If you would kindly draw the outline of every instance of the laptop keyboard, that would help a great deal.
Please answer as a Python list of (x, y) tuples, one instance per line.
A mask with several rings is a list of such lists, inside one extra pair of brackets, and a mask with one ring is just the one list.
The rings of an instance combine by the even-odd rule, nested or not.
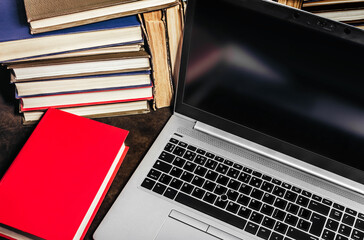
[(284, 240), (288, 239), (311, 240), (321, 239), (330, 240), (345, 240), (349, 239), (364, 240), (364, 214), (345, 206), (336, 203), (328, 199), (259, 172), (187, 143), (171, 138), (143, 182), (142, 187), (197, 210), (244, 230), (263, 239)]

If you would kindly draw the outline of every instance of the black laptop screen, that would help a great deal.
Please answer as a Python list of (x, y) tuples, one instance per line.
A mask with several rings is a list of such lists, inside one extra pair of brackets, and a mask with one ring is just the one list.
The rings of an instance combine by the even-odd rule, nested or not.
[[(282, 151), (297, 153), (296, 149), (301, 149), (305, 152), (312, 152), (364, 171), (364, 45), (332, 36), (329, 31), (335, 31), (335, 26), (328, 26), (331, 30), (318, 30), (307, 28), (300, 24), (295, 24), (292, 20), (302, 18), (302, 14), (295, 13), (290, 21), (275, 17), (244, 7), (245, 3), (254, 1), (230, 1), (233, 3), (214, 1), (204, 4), (205, 1), (192, 1), (195, 6), (187, 23), (186, 38), (189, 57), (182, 65), (185, 69), (183, 96), (182, 103), (191, 109), (191, 116), (196, 109), (196, 117), (202, 112), (208, 114), (203, 118), (208, 123)], [(207, 116), (216, 116), (231, 123), (230, 127), (226, 127), (226, 121), (215, 121)], [(342, 34), (350, 35), (350, 29), (346, 29)], [(316, 161), (311, 155), (310, 161)], [(305, 157), (310, 158), (309, 154)]]

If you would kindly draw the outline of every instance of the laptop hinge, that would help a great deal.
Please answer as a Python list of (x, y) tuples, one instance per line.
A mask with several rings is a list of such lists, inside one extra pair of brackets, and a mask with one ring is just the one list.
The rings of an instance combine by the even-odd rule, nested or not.
[(216, 128), (198, 121), (194, 124), (194, 129), (232, 144), (249, 150), (277, 161), (286, 165), (320, 178), (330, 182), (334, 184), (353, 191), (362, 195), (364, 195), (364, 191), (362, 185), (349, 179), (343, 177), (328, 171), (304, 162), (292, 157), (268, 148), (232, 134)]

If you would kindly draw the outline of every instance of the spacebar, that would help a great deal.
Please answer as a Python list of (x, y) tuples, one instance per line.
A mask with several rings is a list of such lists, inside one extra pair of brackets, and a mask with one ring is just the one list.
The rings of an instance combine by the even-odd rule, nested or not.
[(244, 229), (245, 226), (247, 221), (234, 215), (220, 209), (214, 206), (192, 197), (180, 192), (181, 193), (178, 193), (175, 199), (178, 202), (188, 206), (220, 220), (232, 225), (241, 229)]

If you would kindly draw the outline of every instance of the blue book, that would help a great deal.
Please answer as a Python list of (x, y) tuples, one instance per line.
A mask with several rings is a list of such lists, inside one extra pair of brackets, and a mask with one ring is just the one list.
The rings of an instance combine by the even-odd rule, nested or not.
[(134, 43), (143, 42), (141, 27), (136, 15), (99, 22), (76, 27), (69, 28), (35, 35), (30, 34), (29, 26), (27, 22), (23, 0), (0, 0), (0, 62), (12, 60), (52, 54), (84, 49), (96, 48)]

